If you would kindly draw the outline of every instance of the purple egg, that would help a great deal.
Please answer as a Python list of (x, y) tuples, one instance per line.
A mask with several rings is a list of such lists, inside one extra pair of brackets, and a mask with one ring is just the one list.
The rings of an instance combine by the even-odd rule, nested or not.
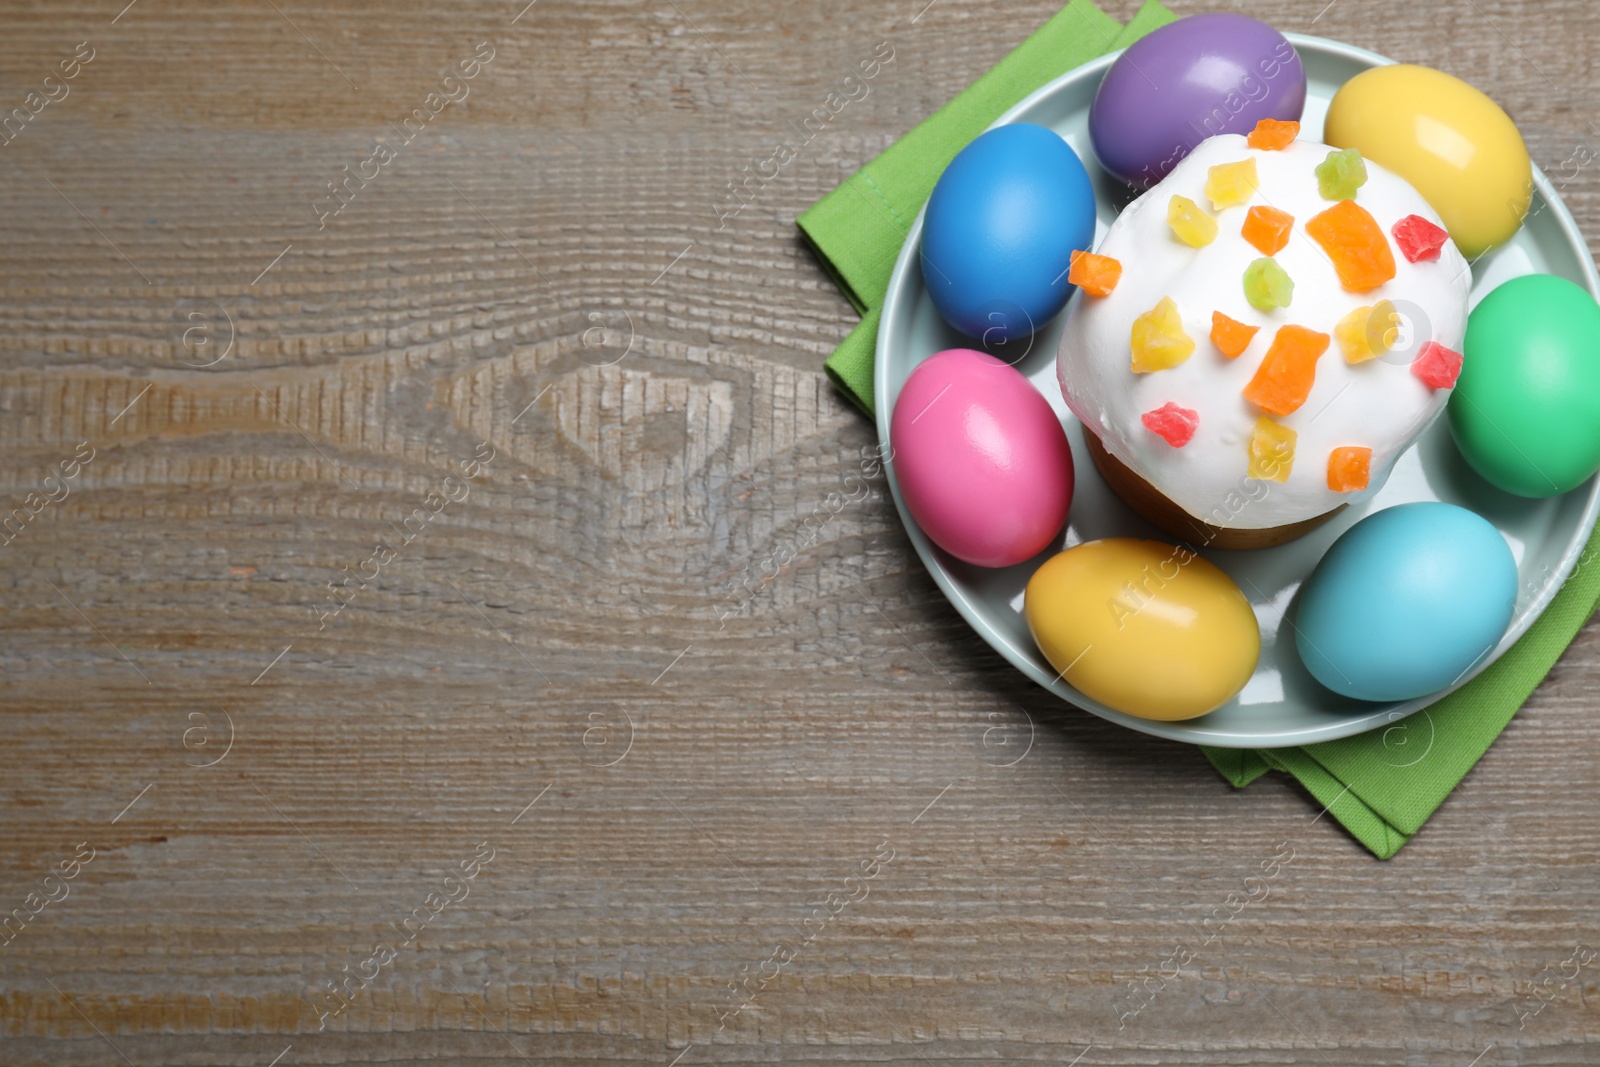
[(1248, 134), (1260, 119), (1300, 120), (1306, 96), (1306, 76), (1300, 57), (1285, 37), (1263, 22), (1238, 14), (1212, 13), (1183, 18), (1150, 33), (1125, 50), (1106, 73), (1091, 107), (1089, 125), (1094, 150), (1104, 170), (1142, 190), (1157, 183), (1202, 140), (1223, 133)]

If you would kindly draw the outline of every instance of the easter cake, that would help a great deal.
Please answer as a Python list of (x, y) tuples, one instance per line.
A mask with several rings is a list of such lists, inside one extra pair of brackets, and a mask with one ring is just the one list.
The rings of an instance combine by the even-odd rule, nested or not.
[[(1057, 371), (1066, 402), (1083, 424), (1089, 453), (1114, 490), (1146, 519), (1179, 537), (1220, 548), (1262, 548), (1300, 535), (1351, 503), (1363, 501), (1380, 489), (1397, 459), (1443, 410), (1459, 370), (1471, 272), (1432, 208), (1407, 181), (1355, 153), (1295, 137), (1297, 123), (1267, 120), (1248, 136), (1227, 134), (1208, 138), (1119, 216), (1094, 255), (1121, 267), (1115, 288), (1072, 305), (1058, 353)], [(1083, 256), (1078, 271), (1086, 277), (1097, 263)]]
[[(1347, 714), (1363, 728), (1395, 720), (1364, 717), (1350, 703), (1416, 701), (1461, 685), (1528, 616), (1514, 537), (1503, 524), (1517, 497), (1541, 499), (1591, 489), (1581, 536), (1593, 526), (1600, 450), (1600, 277), (1584, 262), (1585, 286), (1519, 268), (1515, 255), (1478, 273), (1514, 274), (1469, 309), (1475, 261), (1515, 238), (1534, 205), (1532, 164), (1517, 128), (1490, 97), (1446, 73), (1400, 64), (1376, 64), (1344, 82), (1302, 138), (1307, 72), (1293, 44), (1270, 27), (1240, 15), (1182, 18), (1136, 41), (1105, 70), (1086, 118), (1099, 172), (1086, 176), (1068, 137), (1020, 118), (978, 136), (948, 166), (930, 196), (914, 261), (933, 311), (968, 347), (920, 351), (881, 427), (891, 447), (907, 516), (964, 571), (938, 560), (959, 604), (988, 597), (995, 631), (1018, 609), (1044, 661), (1087, 707), (1169, 722), (1219, 714), (1230, 738), (1288, 738), (1260, 730), (1263, 704), (1289, 704), (1284, 678), (1304, 677), (1295, 699)], [(1069, 426), (1036, 392), (1032, 343), (1062, 314), (1052, 383), (1082, 428), (1084, 450), (1114, 495), (1173, 540), (1159, 541), (1101, 493), (1076, 494)], [(1445, 413), (1456, 450), (1442, 479), (1436, 455), (1383, 489), (1403, 455)], [(1108, 182), (1135, 194), (1096, 244), (1094, 214)], [(1348, 508), (1339, 536), (1293, 541)], [(1266, 549), (1250, 556), (1210, 556), (1210, 549)]]

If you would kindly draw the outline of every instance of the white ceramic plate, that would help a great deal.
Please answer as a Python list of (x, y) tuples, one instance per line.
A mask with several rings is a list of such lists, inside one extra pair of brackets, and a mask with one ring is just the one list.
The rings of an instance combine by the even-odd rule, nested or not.
[[(1229, 747), (1283, 747), (1343, 737), (1391, 724), (1446, 694), (1393, 705), (1368, 703), (1342, 698), (1314, 682), (1299, 660), (1289, 628), (1279, 629), (1293, 596), (1332, 542), (1363, 515), (1409, 501), (1448, 501), (1488, 517), (1507, 538), (1519, 566), (1521, 585), (1512, 625), (1480, 671), (1509, 648), (1547, 607), (1579, 558), (1600, 509), (1600, 479), (1558, 498), (1536, 502), (1512, 497), (1489, 486), (1465, 465), (1442, 417), (1398, 463), (1385, 487), (1363, 507), (1352, 507), (1313, 533), (1279, 548), (1246, 552), (1205, 551), (1205, 555), (1236, 579), (1253, 604), (1262, 633), (1262, 654), (1255, 675), (1234, 701), (1207, 716), (1185, 722), (1152, 722), (1114, 711), (1085, 697), (1060, 679), (1036, 649), (1021, 612), (1026, 580), (1050, 554), (1080, 542), (1110, 536), (1169, 537), (1144, 523), (1108, 490), (1085, 453), (1080, 425), (1065, 406), (1055, 377), (1054, 359), (1066, 313), (1037, 335), (1026, 356), (1016, 361), (1014, 347), (1005, 353), (1051, 403), (1065, 424), (1074, 453), (1076, 488), (1069, 523), (1055, 547), (1012, 569), (989, 570), (962, 563), (932, 545), (906, 510), (892, 462), (885, 464), (896, 504), (914, 546), (940, 587), (980, 636), (1028, 676), (1072, 704), (1133, 729), (1181, 741)], [(900, 254), (886, 297), (876, 352), (877, 421), (880, 440), (889, 440), (889, 420), (902, 383), (917, 363), (938, 350), (976, 345), (942, 323), (924, 288), (917, 258), (924, 218), (919, 213)], [(1527, 273), (1550, 273), (1569, 278), (1600, 298), (1600, 279), (1573, 218), (1543, 174), (1535, 170), (1536, 190), (1528, 222), (1513, 241), (1475, 264), (1472, 304), (1502, 282)], [(1053, 128), (1076, 149), (1095, 183), (1098, 203), (1097, 244), (1129, 195), (1096, 165), (1086, 124), (1093, 95), (1116, 55), (1109, 55), (1058, 78), (1009, 110), (995, 125), (1022, 120)], [(1340, 85), (1363, 70), (1393, 62), (1377, 54), (1326, 39), (1289, 34), (1307, 69), (1308, 97), (1302, 124), (1304, 136), (1320, 140), (1328, 103)]]

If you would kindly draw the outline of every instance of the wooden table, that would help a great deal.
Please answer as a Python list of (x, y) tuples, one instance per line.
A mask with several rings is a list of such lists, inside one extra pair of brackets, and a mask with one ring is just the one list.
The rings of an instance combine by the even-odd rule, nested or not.
[[(855, 472), (873, 429), (827, 386), (820, 363), (857, 319), (795, 235), (793, 217), (1002, 57), (1052, 12), (1052, 3), (760, 3), (345, 3), (115, 1), (12, 6), (0, 44), (4, 110), (58, 96), (6, 129), (0, 461), (14, 519), (5, 532), (0, 906), (34, 913), (0, 948), (0, 1061), (7, 1064), (736, 1063), (1382, 1064), (1449, 1067), (1596, 1063), (1596, 920), (1600, 635), (1588, 629), (1479, 767), (1396, 861), (1377, 863), (1288, 781), (1274, 777), (1236, 794), (1192, 749), (1123, 731), (1055, 703), (974, 638), (912, 555), (881, 482), (822, 521), (806, 519)], [(1588, 233), (1600, 236), (1600, 179), (1573, 154), (1595, 151), (1600, 10), (1584, 2), (1276, 0), (1239, 6), (1288, 30), (1317, 32), (1464, 75), (1506, 104)], [(726, 192), (883, 41), (894, 62), (732, 218)], [(1216, 914), (1208, 943), (1179, 967), (1173, 950)]]

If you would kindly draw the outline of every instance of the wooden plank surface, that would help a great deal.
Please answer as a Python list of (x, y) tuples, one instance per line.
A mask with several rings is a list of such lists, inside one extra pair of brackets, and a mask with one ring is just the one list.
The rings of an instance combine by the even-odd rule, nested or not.
[[(433, 4), (76, 2), (9, 4), (0, 41), (0, 112), (19, 105), (78, 51), (77, 76), (1, 147), (0, 477), (7, 499), (39, 505), (0, 551), (3, 587), (0, 911), (49, 901), (0, 951), (0, 1061), (7, 1064), (742, 1063), (1383, 1064), (1452, 1067), (1595, 1063), (1597, 965), (1574, 947), (1597, 945), (1597, 633), (1587, 629), (1488, 756), (1399, 859), (1378, 864), (1290, 783), (1272, 777), (1236, 794), (1191, 749), (1122, 731), (1047, 699), (970, 634), (911, 554), (881, 480), (819, 525), (805, 519), (858, 468), (872, 429), (825, 384), (819, 365), (856, 318), (794, 235), (793, 217), (1003, 56), (1053, 11), (1051, 3), (768, 4), (737, 0)], [(1547, 170), (1598, 142), (1600, 10), (1585, 2), (1272, 0), (1236, 6), (1288, 30), (1316, 32), (1464, 75), (1506, 104)], [(895, 61), (745, 209), (719, 227), (721, 193), (883, 40)], [(1574, 166), (1562, 192), (1588, 235), (1600, 234), (1600, 179)], [(374, 174), (334, 216), (327, 184), (364, 165)], [(393, 159), (366, 164), (379, 137), (399, 143)], [(441, 76), (478, 55), (471, 80)]]

